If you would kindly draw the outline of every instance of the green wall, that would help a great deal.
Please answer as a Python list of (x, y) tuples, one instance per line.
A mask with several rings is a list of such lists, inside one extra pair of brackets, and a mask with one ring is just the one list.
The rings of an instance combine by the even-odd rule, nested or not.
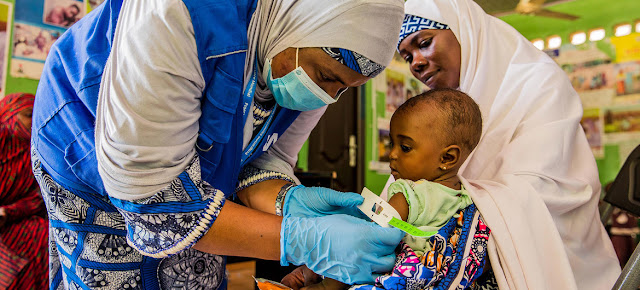
[[(384, 187), (389, 176), (389, 174), (380, 174), (376, 171), (370, 169), (370, 164), (373, 160), (372, 156), (377, 146), (378, 143), (371, 140), (375, 139), (377, 141), (377, 137), (373, 139), (371, 135), (374, 130), (374, 126), (377, 127), (377, 117), (383, 117), (385, 113), (385, 94), (378, 92), (374, 99), (371, 81), (367, 82), (364, 87), (365, 100), (365, 124), (364, 128), (365, 132), (364, 136), (365, 140), (365, 168), (364, 185), (375, 193), (380, 193)], [(376, 112), (372, 115), (373, 108), (372, 103), (374, 100), (378, 102), (376, 105)]]

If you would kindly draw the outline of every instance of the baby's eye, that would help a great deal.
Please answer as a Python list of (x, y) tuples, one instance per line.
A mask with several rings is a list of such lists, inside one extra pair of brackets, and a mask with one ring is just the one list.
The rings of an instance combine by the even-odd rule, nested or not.
[(402, 151), (406, 153), (410, 151), (411, 151), (412, 148), (408, 146), (404, 145), (401, 145), (400, 147)]

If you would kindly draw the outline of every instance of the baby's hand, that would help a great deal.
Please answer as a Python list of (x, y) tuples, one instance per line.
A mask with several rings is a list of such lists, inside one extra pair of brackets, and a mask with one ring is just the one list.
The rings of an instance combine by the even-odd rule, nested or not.
[(321, 275), (318, 275), (312, 271), (307, 267), (303, 265), (297, 268), (289, 274), (282, 279), (281, 283), (295, 290), (339, 290), (346, 289), (350, 286), (333, 279), (328, 278), (322, 279)]
[(295, 290), (298, 290), (306, 286), (313, 285), (320, 282), (323, 278), (321, 276), (316, 274), (304, 265), (297, 268), (287, 275), (281, 280), (281, 283)]

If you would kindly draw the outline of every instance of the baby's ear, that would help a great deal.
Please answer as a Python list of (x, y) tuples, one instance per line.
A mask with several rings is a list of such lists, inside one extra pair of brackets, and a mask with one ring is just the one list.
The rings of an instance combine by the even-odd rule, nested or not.
[(441, 166), (443, 166), (446, 168), (453, 168), (461, 159), (461, 148), (457, 145), (450, 145), (442, 150), (441, 159)]

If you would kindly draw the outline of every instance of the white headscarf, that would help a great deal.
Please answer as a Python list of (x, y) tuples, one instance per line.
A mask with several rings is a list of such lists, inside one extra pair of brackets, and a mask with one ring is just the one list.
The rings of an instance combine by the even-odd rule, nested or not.
[(405, 7), (405, 13), (444, 23), (449, 27), (461, 44), (461, 66), (460, 89), (470, 95), (480, 106), (483, 116), (483, 133), (481, 142), (459, 171), (465, 186), (491, 229), (489, 252), (492, 266), (501, 289), (610, 289), (621, 271), (611, 243), (600, 221), (597, 206), (601, 189), (595, 162), (579, 122), (583, 113), (580, 100), (563, 71), (548, 57), (536, 48), (513, 28), (496, 18), (488, 15), (475, 3), (469, 0), (407, 0)]
[(393, 57), (395, 45), (404, 13), (402, 0), (259, 0), (256, 11), (251, 20), (248, 33), (249, 42), (245, 70), (245, 86), (257, 56), (259, 72), (259, 77), (266, 58), (270, 59), (280, 52), (290, 47), (330, 47), (347, 49), (360, 54), (380, 65), (387, 66)]

